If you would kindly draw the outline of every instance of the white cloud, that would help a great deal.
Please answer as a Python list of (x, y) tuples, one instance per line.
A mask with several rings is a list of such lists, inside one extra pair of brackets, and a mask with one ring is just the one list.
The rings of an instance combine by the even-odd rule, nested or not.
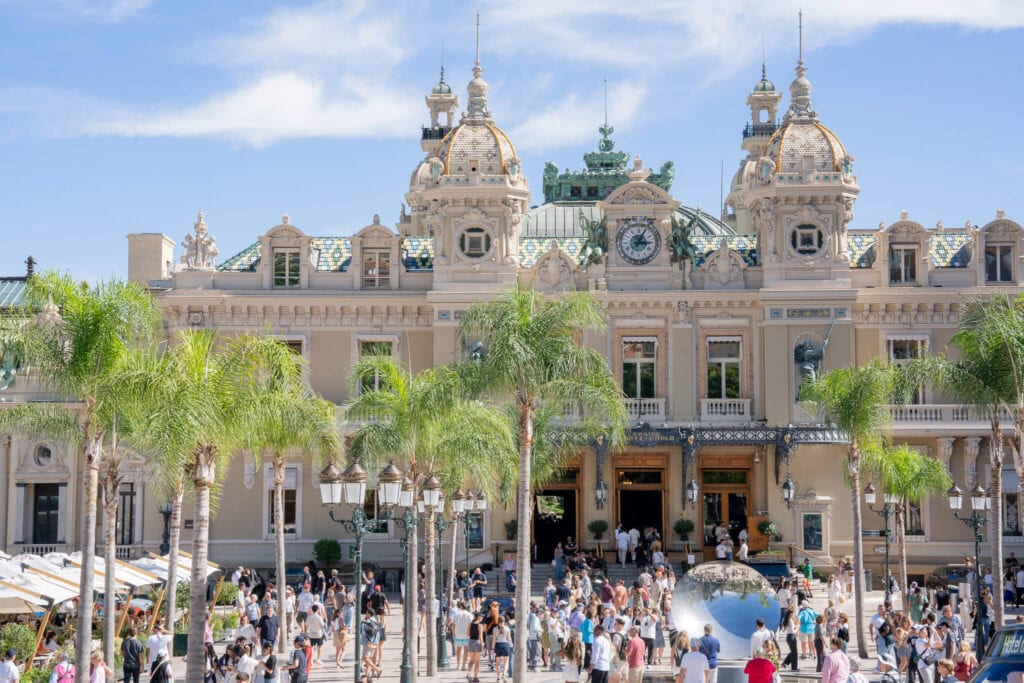
[(417, 127), (420, 101), (416, 92), (406, 92), (369, 80), (348, 76), (332, 81), (309, 78), (293, 71), (263, 76), (228, 93), (214, 96), (198, 104), (174, 109), (145, 112), (132, 111), (112, 114), (86, 123), (81, 130), (90, 135), (119, 135), (133, 137), (183, 137), (216, 136), (237, 140), (256, 147), (264, 146), (283, 139), (319, 137), (387, 137), (407, 135)]
[(105, 23), (118, 22), (129, 18), (139, 13), (151, 4), (153, 0), (31, 0), (27, 3), (20, 0), (0, 0), (0, 8), (9, 7), (29, 14), (43, 17), (50, 20), (63, 21), (84, 21)]
[[(603, 100), (590, 94), (584, 95), (578, 92), (572, 92), (559, 101), (551, 104), (537, 113), (529, 116), (508, 131), (518, 150), (540, 151), (575, 145), (595, 139), (597, 125), (604, 119)], [(634, 120), (648, 93), (648, 88), (644, 85), (632, 83), (611, 84), (609, 91), (609, 120), (618, 126), (625, 126)]]

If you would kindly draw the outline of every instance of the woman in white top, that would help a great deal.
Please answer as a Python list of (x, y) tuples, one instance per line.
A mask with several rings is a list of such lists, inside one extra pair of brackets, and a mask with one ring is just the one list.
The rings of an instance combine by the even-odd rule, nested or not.
[(497, 673), (497, 681), (501, 682), (507, 680), (506, 674), (508, 666), (508, 660), (511, 654), (512, 648), (512, 640), (511, 631), (503, 616), (499, 616), (496, 625), (492, 631), (495, 661), (495, 669)]
[(681, 666), (682, 659), (689, 650), (689, 638), (686, 630), (681, 630), (677, 636), (671, 652), (672, 666), (672, 675), (674, 680), (678, 676)]
[(581, 640), (579, 634), (573, 634), (568, 639), (563, 646), (562, 651), (563, 664), (562, 665), (563, 681), (569, 683), (578, 683), (580, 680), (580, 671), (583, 659), (584, 648)]

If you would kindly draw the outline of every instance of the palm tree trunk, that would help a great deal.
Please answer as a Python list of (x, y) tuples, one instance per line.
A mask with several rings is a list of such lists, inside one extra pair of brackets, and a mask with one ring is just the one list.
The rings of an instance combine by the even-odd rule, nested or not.
[(993, 579), (992, 593), (995, 610), (995, 623), (1001, 626), (1004, 622), (1004, 591), (1003, 558), (1002, 509), (1002, 471), (1004, 459), (1001, 429), (994, 437), (991, 451), (992, 483), (990, 491), (991, 501), (991, 517), (989, 523), (989, 533), (991, 548), (991, 567)]
[(450, 551), (447, 593), (447, 603), (450, 609), (454, 605), (455, 579), (458, 531), (460, 525), (457, 517), (452, 524), (451, 547)]
[(273, 460), (273, 495), (275, 542), (275, 563), (278, 588), (278, 603), (277, 610), (281, 620), (282, 626), (279, 630), (277, 645), (278, 652), (283, 654), (286, 650), (286, 642), (289, 631), (288, 616), (285, 611), (285, 602), (284, 579), (286, 571), (286, 566), (284, 535), (283, 488), (285, 475), (284, 458), (275, 452)]
[(436, 543), (435, 512), (430, 512), (424, 525), (425, 592), (426, 621), (425, 628), (426, 650), (426, 676), (434, 676), (436, 672), (436, 621), (437, 615), (435, 606), (436, 592), (436, 580), (435, 561), (437, 548)]
[(189, 609), (188, 642), (188, 658), (185, 681), (189, 683), (202, 683), (204, 678), (205, 644), (205, 627), (207, 615), (207, 567), (209, 534), (211, 489), (215, 481), (214, 451), (212, 446), (202, 446), (196, 455), (192, 473), (194, 489), (194, 519)]
[[(528, 401), (521, 400), (518, 404), (519, 460), (519, 479), (517, 489), (517, 513), (518, 517), (516, 606), (524, 615), (530, 600), (531, 566), (530, 548), (532, 537), (532, 485), (531, 469), (532, 447), (534, 435), (534, 405)], [(527, 628), (515, 628), (514, 638), (513, 683), (525, 683), (527, 658)]]
[(853, 530), (854, 589), (855, 613), (854, 630), (858, 646), (858, 652), (861, 659), (867, 659), (868, 655), (867, 645), (864, 632), (865, 614), (864, 609), (864, 565), (862, 532), (863, 528), (862, 513), (860, 503), (860, 454), (856, 444), (851, 444), (848, 463), (851, 486), (850, 490)]
[[(75, 643), (77, 662), (87, 662), (91, 651), (92, 641), (92, 620), (94, 608), (93, 594), (95, 565), (98, 477), (103, 438), (102, 433), (90, 440), (86, 445), (83, 478), (83, 498), (80, 542), (82, 555), (81, 564), (77, 627)], [(78, 666), (76, 670), (76, 681), (87, 682), (89, 678), (89, 670), (87, 666)]]
[[(116, 583), (115, 579), (116, 557), (116, 530), (118, 501), (119, 477), (108, 472), (105, 478), (104, 493), (104, 522), (105, 526), (104, 567), (104, 606), (103, 649), (104, 661), (113, 667), (116, 623)], [(108, 470), (116, 467), (115, 463), (108, 462)], [(122, 609), (129, 609), (130, 605), (126, 603)]]
[(909, 609), (908, 575), (905, 526), (906, 522), (906, 510), (905, 503), (897, 503), (895, 520), (896, 524), (897, 542), (900, 566), (901, 595), (904, 596), (902, 600), (904, 610)]
[(175, 631), (177, 590), (178, 584), (178, 562), (184, 489), (183, 484), (177, 487), (172, 504), (172, 511), (169, 523), (169, 535), (168, 574), (165, 599), (166, 614), (165, 627), (172, 635)]
[(403, 608), (404, 624), (405, 631), (409, 634), (411, 671), (413, 680), (416, 680), (416, 673), (418, 665), (418, 626), (419, 622), (418, 607), (418, 572), (417, 567), (418, 545), (418, 523), (414, 522), (409, 534), (409, 539), (407, 547), (407, 560), (405, 572), (405, 591)]

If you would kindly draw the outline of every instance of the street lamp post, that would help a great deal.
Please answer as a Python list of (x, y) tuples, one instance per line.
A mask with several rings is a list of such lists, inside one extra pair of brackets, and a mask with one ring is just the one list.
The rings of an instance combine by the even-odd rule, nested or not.
[[(365, 535), (377, 530), (377, 521), (368, 519), (363, 508), (366, 493), (367, 473), (357, 462), (353, 462), (342, 474), (332, 462), (320, 473), (320, 491), (323, 505), (328, 508), (328, 513), (331, 520), (343, 526), (355, 539), (354, 563), (355, 567), (355, 593), (356, 609), (359, 616), (354, 639), (354, 682), (359, 683), (362, 678), (361, 651), (361, 622), (363, 585), (362, 572), (362, 546)], [(384, 507), (392, 507), (398, 503), (401, 486), (401, 474), (392, 463), (381, 472), (378, 484), (378, 499)], [(334, 510), (343, 502), (353, 508), (351, 519), (338, 518)]]
[(157, 508), (159, 513), (163, 516), (163, 529), (159, 551), (161, 555), (165, 555), (169, 554), (170, 546), (170, 528), (169, 530), (170, 517), (173, 511), (173, 504), (170, 500), (159, 504)]
[(990, 509), (992, 499), (980, 485), (976, 485), (971, 492), (971, 516), (966, 518), (962, 517), (958, 514), (964, 499), (961, 491), (955, 484), (947, 493), (949, 504), (954, 516), (969, 527), (974, 532), (975, 554), (975, 582), (976, 586), (975, 599), (975, 608), (978, 619), (976, 621), (979, 625), (976, 629), (976, 655), (980, 662), (983, 656), (988, 635), (980, 625), (980, 609), (982, 608), (981, 589), (982, 580), (980, 570), (980, 546), (982, 539), (980, 531), (987, 521), (987, 517), (984, 513)]
[(410, 478), (404, 477), (398, 506), (404, 509), (401, 517), (394, 517), (394, 521), (404, 530), (401, 541), (405, 571), (404, 622), (402, 662), (400, 668), (400, 683), (413, 683), (413, 674), (411, 646), (416, 618), (415, 602), (416, 587), (415, 548), (410, 547), (411, 536), (417, 525), (424, 520), (415, 512), (415, 484)]
[(890, 525), (890, 518), (895, 512), (895, 506), (898, 502), (898, 496), (887, 492), (883, 493), (883, 503), (880, 510), (873, 507), (877, 498), (877, 493), (873, 484), (869, 482), (864, 491), (864, 498), (868, 508), (883, 518), (884, 523), (885, 545), (885, 603), (891, 603), (890, 538), (891, 534)]
[[(443, 585), (443, 566), (441, 559), (440, 549), (444, 531), (458, 520), (448, 521), (443, 514), (443, 503), (439, 502), (439, 506), (434, 518), (434, 522), (437, 533), (437, 544), (438, 552), (435, 552), (437, 564), (437, 580), (438, 602), (439, 606), (436, 624), (437, 641), (437, 664), (439, 668), (448, 668), (449, 664), (446, 643), (445, 626), (446, 620), (445, 615), (448, 607), (445, 603)], [(454, 543), (454, 536), (452, 542)]]

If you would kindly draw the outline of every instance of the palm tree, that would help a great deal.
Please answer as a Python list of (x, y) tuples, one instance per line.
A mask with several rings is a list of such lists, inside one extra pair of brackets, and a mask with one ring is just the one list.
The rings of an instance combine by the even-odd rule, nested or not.
[(159, 452), (163, 460), (158, 467), (183, 471), (194, 495), (192, 561), (190, 582), (187, 682), (196, 683), (203, 681), (204, 625), (207, 608), (206, 595), (210, 517), (222, 474), (242, 443), (247, 424), (242, 409), (244, 405), (241, 397), (253, 375), (252, 359), (259, 354), (253, 350), (267, 339), (243, 335), (227, 341), (219, 341), (214, 331), (189, 329), (179, 332), (151, 363), (125, 378), (123, 384), (126, 394), (147, 396), (153, 429), (167, 431), (161, 436), (152, 434), (139, 440), (143, 444), (151, 442), (179, 445)]
[(906, 444), (893, 447), (885, 447), (866, 453), (864, 463), (865, 470), (878, 476), (883, 493), (895, 497), (895, 521), (900, 569), (900, 578), (903, 595), (908, 595), (907, 560), (905, 534), (908, 505), (920, 504), (922, 500), (931, 495), (944, 495), (953, 484), (949, 471), (939, 460), (924, 455)]
[(863, 634), (864, 617), (864, 565), (862, 531), (863, 523), (860, 503), (861, 473), (864, 454), (883, 445), (891, 423), (889, 405), (900, 392), (899, 369), (876, 359), (863, 365), (843, 367), (829, 371), (803, 386), (802, 397), (814, 404), (828, 422), (848, 435), (847, 472), (849, 477), (853, 528), (853, 543), (855, 603), (855, 629), (860, 657), (867, 658), (867, 643)]
[[(241, 396), (241, 410), (246, 422), (243, 445), (258, 458), (269, 450), (273, 472), (273, 515), (276, 568), (278, 583), (283, 588), (285, 575), (284, 512), (284, 493), (286, 455), (293, 451), (309, 454), (331, 455), (342, 451), (334, 404), (314, 395), (303, 377), (303, 359), (278, 340), (269, 339), (249, 348), (252, 372)], [(284, 606), (284, 590), (278, 590), (278, 612), (283, 620), (277, 645), (279, 652), (284, 653), (288, 631), (288, 616)]]
[[(410, 475), (418, 488), (432, 475), (439, 479), (442, 491), (454, 492), (466, 477), (485, 483), (495, 472), (494, 463), (511, 453), (511, 435), (501, 414), (483, 402), (465, 399), (459, 374), (447, 366), (428, 368), (414, 374), (386, 355), (369, 354), (358, 361), (353, 369), (350, 382), (354, 397), (345, 408), (346, 418), (360, 423), (352, 436), (351, 455), (365, 465), (395, 457), (407, 463)], [(425, 561), (427, 624), (433, 624), (437, 616), (434, 602), (436, 575), (434, 565), (436, 548), (434, 515), (442, 511), (431, 511), (424, 523), (424, 557)], [(416, 531), (414, 527), (409, 544), (410, 551), (406, 571), (405, 626), (416, 643)], [(436, 660), (434, 638), (427, 638), (427, 676), (434, 675)]]
[[(585, 330), (604, 328), (607, 315), (588, 294), (574, 293), (547, 299), (537, 291), (517, 286), (499, 294), (493, 301), (474, 305), (463, 316), (459, 328), (466, 339), (477, 337), (487, 351), (474, 363), (472, 380), (495, 397), (512, 400), (515, 407), (519, 455), (518, 461), (517, 506), (519, 529), (517, 541), (517, 605), (528, 606), (530, 595), (530, 553), (533, 499), (532, 452), (535, 440), (535, 421), (539, 405), (546, 403), (556, 406), (579, 405), (587, 419), (602, 425), (614, 444), (624, 440), (628, 417), (621, 390), (611, 373), (604, 355), (577, 342)], [(513, 680), (517, 683), (525, 681), (526, 629), (515, 629)]]
[[(83, 462), (81, 519), (79, 544), (82, 552), (79, 603), (80, 624), (76, 632), (76, 653), (88, 653), (91, 648), (99, 470), (103, 459), (104, 445), (119, 396), (107, 380), (117, 367), (126, 351), (155, 337), (160, 326), (160, 311), (152, 296), (136, 284), (113, 280), (90, 285), (73, 280), (70, 276), (50, 272), (31, 277), (26, 284), (24, 302), (18, 316), (7, 322), (17, 326), (25, 363), (55, 395), (71, 398), (80, 405), (73, 413), (55, 404), (24, 404), (4, 413), (3, 424), (19, 431), (61, 438), (79, 448)], [(87, 678), (87, 671), (79, 674), (80, 680)]]

